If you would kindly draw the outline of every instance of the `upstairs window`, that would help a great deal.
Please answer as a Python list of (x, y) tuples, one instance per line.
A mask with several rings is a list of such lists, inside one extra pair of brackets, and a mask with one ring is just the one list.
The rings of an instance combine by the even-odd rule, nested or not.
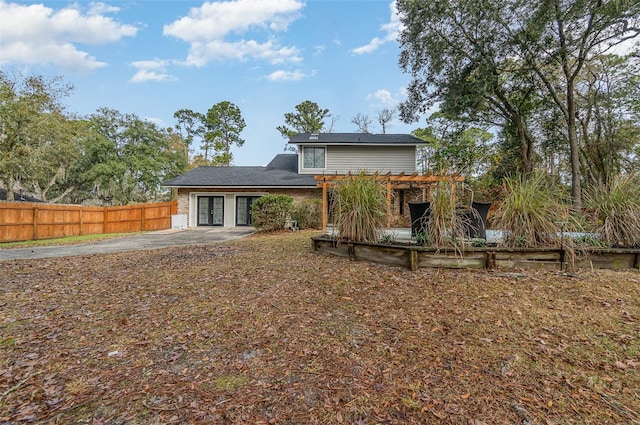
[(303, 147), (303, 167), (306, 169), (325, 169), (325, 147)]

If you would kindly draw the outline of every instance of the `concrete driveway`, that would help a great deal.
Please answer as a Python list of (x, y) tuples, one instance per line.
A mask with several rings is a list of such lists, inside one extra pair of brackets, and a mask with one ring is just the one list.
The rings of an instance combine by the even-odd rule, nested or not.
[(97, 254), (165, 248), (169, 247), (208, 244), (242, 238), (256, 231), (253, 227), (223, 228), (219, 227), (199, 227), (185, 230), (166, 230), (151, 232), (118, 238), (73, 245), (48, 246), (10, 249), (0, 249), (0, 261), (6, 260), (27, 259), (47, 258)]

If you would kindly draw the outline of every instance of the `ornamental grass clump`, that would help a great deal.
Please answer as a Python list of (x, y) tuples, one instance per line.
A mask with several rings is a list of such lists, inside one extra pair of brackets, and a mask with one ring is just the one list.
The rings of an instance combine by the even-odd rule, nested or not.
[(598, 235), (600, 240), (611, 246), (632, 247), (640, 247), (640, 175), (635, 173), (626, 175), (619, 175), (612, 178), (608, 185), (600, 184), (591, 186), (586, 189), (584, 195), (584, 206), (593, 226), (593, 232)]
[(333, 203), (334, 225), (338, 231), (339, 239), (361, 242), (377, 242), (380, 229), (385, 225), (387, 215), (385, 189), (383, 185), (376, 179), (376, 175), (370, 175), (362, 172), (358, 175), (348, 175), (343, 179), (337, 182), (333, 191)]
[(521, 175), (505, 179), (502, 188), (504, 198), (493, 215), (493, 228), (505, 231), (501, 243), (509, 247), (529, 247), (552, 246), (560, 245), (560, 232), (573, 229), (573, 222), (570, 215), (570, 208), (566, 193), (561, 186), (546, 175), (541, 173), (535, 173), (525, 177)]
[(459, 212), (461, 206), (458, 203), (455, 191), (454, 182), (446, 179), (437, 183), (430, 193), (430, 214), (427, 223), (427, 227), (431, 244), (437, 248), (442, 247), (453, 247), (459, 252), (464, 251), (464, 243), (466, 228), (468, 224), (468, 217)]

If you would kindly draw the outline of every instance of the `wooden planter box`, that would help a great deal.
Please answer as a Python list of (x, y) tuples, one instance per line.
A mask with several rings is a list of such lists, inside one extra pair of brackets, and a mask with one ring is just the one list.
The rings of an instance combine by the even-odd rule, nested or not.
[[(425, 267), (446, 268), (495, 268), (512, 269), (529, 268), (559, 270), (565, 270), (568, 266), (563, 250), (559, 248), (526, 248), (520, 249), (496, 247), (466, 248), (462, 254), (451, 249), (440, 249), (411, 245), (392, 245), (358, 242), (341, 242), (325, 236), (311, 237), (312, 246), (315, 252), (326, 253), (356, 260), (368, 261), (387, 265), (404, 267), (414, 270)], [(640, 269), (640, 249), (599, 249), (588, 250), (579, 254), (575, 262), (575, 267), (607, 269)]]

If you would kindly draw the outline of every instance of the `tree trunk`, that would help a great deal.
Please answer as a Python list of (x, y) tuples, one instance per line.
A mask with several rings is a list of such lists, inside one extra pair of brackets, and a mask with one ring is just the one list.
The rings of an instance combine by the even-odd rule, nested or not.
[(13, 202), (16, 200), (15, 197), (15, 179), (14, 181), (11, 177), (7, 177), (9, 178), (3, 180), (4, 185), (6, 190), (6, 201), (9, 202)]
[(579, 148), (576, 124), (576, 106), (574, 98), (574, 91), (572, 82), (568, 82), (567, 87), (567, 126), (570, 151), (571, 173), (572, 178), (571, 185), (572, 206), (575, 211), (579, 211), (581, 208), (581, 180), (580, 165)]
[(527, 132), (525, 124), (521, 116), (517, 115), (513, 119), (516, 125), (518, 134), (520, 150), (520, 162), (521, 172), (526, 175), (532, 171), (532, 162), (531, 158), (533, 154), (533, 144)]

